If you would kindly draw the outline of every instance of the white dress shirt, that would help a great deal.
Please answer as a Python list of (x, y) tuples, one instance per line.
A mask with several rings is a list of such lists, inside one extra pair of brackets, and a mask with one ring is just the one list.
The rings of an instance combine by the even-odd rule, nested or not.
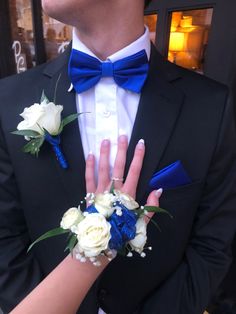
[[(86, 91), (76, 95), (77, 112), (90, 112), (79, 116), (79, 125), (85, 159), (90, 152), (93, 152), (98, 162), (101, 141), (105, 139), (109, 139), (111, 143), (110, 165), (112, 171), (117, 149), (117, 140), (119, 135), (127, 135), (129, 141), (130, 139), (137, 111), (140, 98), (140, 94), (128, 91), (123, 89), (117, 85), (112, 77), (105, 77), (100, 80), (95, 87), (93, 87)], [(149, 31), (147, 27), (145, 27), (145, 31), (143, 35), (134, 42), (117, 52), (107, 58), (108, 61), (114, 62), (120, 59), (127, 57), (144, 49), (146, 51), (148, 59), (150, 58), (150, 50), (151, 48), (149, 36)], [(74, 28), (73, 32), (72, 43), (72, 48), (76, 49), (97, 58), (80, 40)], [(97, 173), (97, 163), (96, 164), (96, 175)]]
[[(103, 139), (109, 139), (111, 143), (110, 164), (110, 168), (112, 172), (117, 149), (117, 140), (119, 135), (127, 135), (129, 142), (131, 135), (140, 99), (140, 94), (128, 91), (123, 89), (116, 84), (113, 78), (109, 77), (105, 77), (100, 80), (96, 86), (80, 94), (76, 94), (76, 100), (77, 112), (89, 112), (79, 116), (79, 125), (85, 159), (90, 152), (94, 153), (96, 160), (96, 176), (97, 174), (97, 162), (99, 157), (100, 145)], [(129, 56), (138, 52), (144, 49), (146, 52), (149, 60), (151, 47), (149, 36), (149, 31), (147, 27), (145, 27), (145, 31), (143, 35), (134, 42), (117, 52), (107, 58), (109, 61), (113, 62)], [(72, 48), (76, 49), (97, 58), (80, 40), (74, 28), (73, 32), (72, 43)], [(97, 314), (106, 314), (101, 308)]]

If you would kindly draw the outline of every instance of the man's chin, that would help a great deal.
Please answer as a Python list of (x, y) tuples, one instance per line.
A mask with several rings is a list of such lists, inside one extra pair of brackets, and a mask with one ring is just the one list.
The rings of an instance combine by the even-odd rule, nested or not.
[(69, 16), (69, 12), (67, 12), (67, 8), (68, 9), (65, 5), (65, 4), (58, 2), (54, 0), (42, 0), (42, 8), (45, 14), (53, 18), (66, 24), (69, 22), (67, 20), (66, 22), (66, 17)]

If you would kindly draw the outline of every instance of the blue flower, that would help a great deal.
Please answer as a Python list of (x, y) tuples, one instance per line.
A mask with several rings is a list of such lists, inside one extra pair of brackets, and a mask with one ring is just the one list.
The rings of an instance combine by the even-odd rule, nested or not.
[(135, 238), (136, 232), (136, 226), (137, 218), (136, 213), (132, 211), (127, 209), (123, 204), (117, 203), (116, 202), (115, 206), (121, 208), (122, 212), (122, 215), (118, 215), (115, 211), (112, 215), (109, 220), (109, 221), (111, 225), (111, 238), (109, 243), (109, 247), (112, 249), (119, 250), (123, 247), (125, 246), (126, 242), (127, 242)]
[(98, 213), (98, 212), (94, 205), (93, 204), (91, 205), (90, 206), (86, 208), (85, 212), (89, 213), (90, 214), (94, 213)]

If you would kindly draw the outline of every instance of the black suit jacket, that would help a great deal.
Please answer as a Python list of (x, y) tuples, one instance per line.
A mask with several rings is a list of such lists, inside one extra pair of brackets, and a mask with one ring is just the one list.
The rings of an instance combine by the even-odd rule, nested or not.
[[(232, 117), (232, 108), (228, 100), (228, 92), (225, 87), (213, 81), (164, 61), (153, 48), (149, 75), (143, 90), (128, 152), (126, 170), (128, 169), (136, 143), (141, 137), (146, 141), (146, 153), (137, 193), (138, 201), (144, 204), (147, 196), (147, 184), (153, 173), (177, 160), (181, 160), (192, 180), (192, 184), (164, 191), (161, 201), (161, 206), (169, 210), (175, 218), (172, 220), (165, 216), (155, 215), (155, 219), (161, 227), (161, 233), (150, 223), (148, 229), (148, 244), (154, 248), (145, 259), (138, 257), (131, 258), (117, 257), (107, 268), (93, 286), (79, 309), (79, 314), (95, 314), (99, 305), (108, 313), (115, 314), (145, 313), (150, 314), (201, 314), (209, 302), (212, 295), (227, 271), (230, 261), (229, 245), (236, 230), (236, 207), (235, 130)], [(62, 137), (62, 147), (70, 166), (66, 171), (60, 168), (49, 145), (45, 144), (37, 158), (21, 152), (21, 148), (25, 143), (23, 138), (11, 134), (21, 119), (19, 115), (25, 107), (39, 101), (43, 89), (49, 99), (53, 99), (56, 81), (61, 73), (56, 97), (57, 103), (64, 106), (63, 116), (76, 112), (75, 94), (66, 92), (70, 85), (67, 74), (68, 51), (57, 59), (20, 75), (5, 79), (0, 82), (0, 118), (1, 122), (0, 147), (0, 306), (7, 312), (64, 258), (65, 238), (60, 237), (45, 241), (37, 245), (31, 253), (26, 254), (26, 249), (32, 241), (44, 232), (58, 225), (64, 211), (72, 206), (76, 206), (86, 193), (84, 175), (85, 164), (78, 126), (76, 122), (64, 129)]]

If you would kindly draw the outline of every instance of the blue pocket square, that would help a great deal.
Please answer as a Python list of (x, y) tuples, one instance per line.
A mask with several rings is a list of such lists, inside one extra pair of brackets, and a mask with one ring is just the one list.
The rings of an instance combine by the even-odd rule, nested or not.
[(160, 188), (162, 188), (165, 190), (192, 183), (191, 179), (184, 168), (181, 162), (182, 161), (177, 161), (159, 171), (154, 174), (149, 182), (149, 189), (152, 190)]

